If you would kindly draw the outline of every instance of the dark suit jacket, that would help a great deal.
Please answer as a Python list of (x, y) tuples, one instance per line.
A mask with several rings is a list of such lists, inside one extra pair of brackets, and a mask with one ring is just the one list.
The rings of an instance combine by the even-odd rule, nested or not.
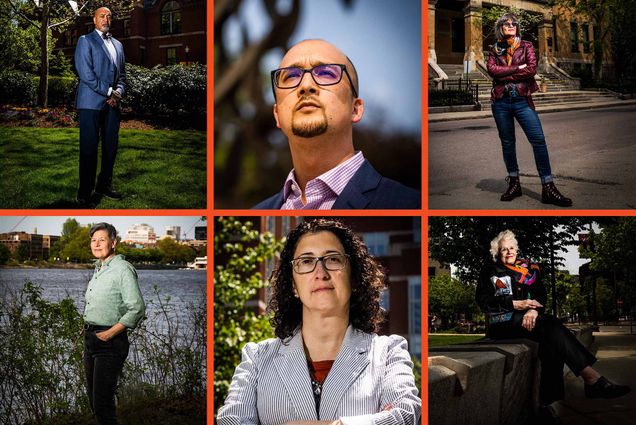
[[(366, 159), (354, 175), (335, 202), (332, 209), (419, 209), (421, 205), (421, 197), (420, 192), (405, 186), (393, 180), (381, 176)], [(284, 202), (283, 195), (283, 189), (280, 192), (256, 205), (253, 209), (280, 209)]]
[(75, 53), (75, 65), (80, 81), (77, 89), (76, 104), (76, 109), (85, 109), (100, 110), (104, 108), (108, 95), (109, 88), (119, 91), (123, 97), (125, 90), (126, 75), (125, 68), (125, 58), (122, 44), (118, 40), (111, 38), (117, 54), (117, 60), (114, 64), (104, 43), (97, 31), (92, 32), (79, 38)]

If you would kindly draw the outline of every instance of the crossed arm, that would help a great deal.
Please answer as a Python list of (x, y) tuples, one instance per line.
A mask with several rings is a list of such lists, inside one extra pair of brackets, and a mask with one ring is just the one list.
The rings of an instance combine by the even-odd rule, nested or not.
[(489, 75), (499, 82), (517, 82), (529, 79), (536, 75), (537, 61), (533, 48), (525, 48), (525, 55), (523, 63), (519, 65), (513, 65), (509, 66), (498, 63), (496, 54), (491, 53), (488, 59), (487, 68)]

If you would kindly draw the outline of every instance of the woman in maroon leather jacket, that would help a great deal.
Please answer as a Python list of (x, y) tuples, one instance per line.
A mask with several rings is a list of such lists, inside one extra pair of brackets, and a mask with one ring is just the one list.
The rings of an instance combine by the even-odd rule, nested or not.
[(504, 160), (508, 173), (507, 180), (510, 186), (501, 197), (501, 201), (510, 201), (522, 194), (519, 178), (519, 169), (516, 156), (516, 144), (514, 120), (516, 118), (533, 148), (536, 166), (543, 186), (542, 193), (542, 202), (566, 207), (572, 205), (572, 200), (562, 195), (554, 184), (547, 147), (540, 120), (535, 110), (531, 94), (539, 89), (535, 80), (537, 62), (533, 46), (531, 42), (521, 40), (518, 20), (514, 14), (506, 13), (496, 23), (497, 42), (493, 46), (487, 64), (488, 73), (493, 78), (492, 101), (492, 110), (501, 140)]

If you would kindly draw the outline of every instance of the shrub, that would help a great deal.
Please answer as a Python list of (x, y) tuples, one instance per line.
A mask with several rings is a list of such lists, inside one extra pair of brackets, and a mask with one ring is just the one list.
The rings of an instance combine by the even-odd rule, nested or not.
[(33, 105), (36, 101), (37, 85), (32, 75), (21, 71), (10, 70), (0, 72), (0, 103), (5, 104)]
[(205, 114), (206, 104), (206, 67), (200, 64), (188, 65), (176, 65), (165, 67), (157, 67), (150, 69), (127, 64), (127, 92), (122, 102), (122, 106), (131, 108), (135, 113), (146, 115), (168, 116), (175, 115), (189, 115), (196, 116)]
[(49, 76), (48, 101), (49, 106), (59, 105), (74, 106), (75, 102), (75, 96), (77, 84), (77, 79), (74, 77), (61, 77)]
[(472, 105), (473, 101), (471, 93), (466, 91), (458, 90), (429, 90), (429, 107), (441, 106), (464, 105)]

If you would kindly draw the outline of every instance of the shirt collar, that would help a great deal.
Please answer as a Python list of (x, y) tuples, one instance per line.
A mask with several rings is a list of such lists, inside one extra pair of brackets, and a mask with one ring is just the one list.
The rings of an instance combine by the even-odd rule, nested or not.
[(110, 265), (111, 262), (117, 258), (125, 259), (123, 258), (125, 257), (121, 254), (115, 254), (109, 258), (103, 263), (101, 263), (101, 260), (97, 259), (95, 261), (95, 265), (97, 270), (101, 269), (102, 267), (106, 267)]
[[(347, 185), (351, 177), (344, 179), (340, 178), (344, 171), (352, 177), (359, 168), (364, 163), (364, 157), (362, 151), (357, 151), (354, 156), (333, 168), (309, 181), (319, 180), (329, 187), (336, 195), (340, 195), (346, 185)], [(295, 178), (295, 171), (293, 168), (288, 175), (284, 185), (283, 195), (283, 199), (287, 200), (292, 193), (300, 194), (300, 188)]]

